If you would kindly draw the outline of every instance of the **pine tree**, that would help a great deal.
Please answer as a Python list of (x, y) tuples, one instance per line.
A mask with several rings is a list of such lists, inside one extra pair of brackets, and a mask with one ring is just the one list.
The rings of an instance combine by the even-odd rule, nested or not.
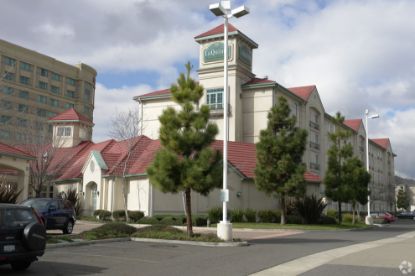
[(397, 208), (400, 209), (408, 210), (410, 205), (410, 197), (408, 192), (409, 190), (407, 186), (405, 190), (403, 189), (405, 188), (401, 187), (400, 188), (397, 195)]
[(332, 144), (328, 151), (328, 165), (325, 177), (326, 195), (331, 199), (338, 202), (338, 218), (340, 225), (342, 222), (342, 211), (341, 204), (344, 202), (352, 202), (353, 214), (354, 215), (357, 202), (364, 204), (367, 202), (368, 189), (368, 184), (370, 180), (370, 176), (365, 170), (361, 161), (353, 156), (353, 147), (348, 140), (351, 135), (349, 131), (342, 128), (344, 118), (339, 112), (334, 119), (337, 126), (335, 132), (329, 134), (329, 138)]
[(147, 170), (149, 177), (151, 183), (156, 186), (163, 192), (173, 193), (184, 192), (185, 200), (185, 209), (187, 221), (187, 233), (190, 237), (193, 233), (192, 224), (191, 199), (191, 192), (194, 191), (206, 196), (210, 191), (221, 186), (222, 172), (222, 168), (221, 155), (219, 151), (213, 150), (210, 146), (218, 132), (217, 126), (209, 121), (210, 114), (209, 107), (205, 105), (199, 106), (199, 101), (203, 94), (203, 87), (190, 77), (191, 67), (190, 62), (186, 66), (187, 71), (186, 75), (182, 73), (177, 80), (177, 84), (173, 84), (170, 88), (173, 100), (181, 106), (179, 112), (172, 108), (167, 108), (159, 118), (161, 124), (160, 131), (160, 139), (162, 146), (151, 165)]
[(273, 106), (268, 114), (268, 120), (267, 129), (261, 130), (259, 141), (256, 146), (257, 158), (255, 173), (255, 183), (259, 190), (263, 191), (267, 194), (279, 197), (281, 208), (281, 224), (285, 224), (286, 212), (286, 200), (287, 196), (296, 196), (303, 195), (305, 191), (304, 173), (305, 167), (302, 162), (302, 158), (306, 145), (307, 131), (296, 126), (296, 117), (290, 115), (290, 110), (287, 101), (284, 97), (279, 97), (277, 105)]

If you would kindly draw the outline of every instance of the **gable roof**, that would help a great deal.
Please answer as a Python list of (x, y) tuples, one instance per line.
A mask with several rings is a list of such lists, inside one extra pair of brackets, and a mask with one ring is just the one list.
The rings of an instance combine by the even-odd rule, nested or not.
[(269, 80), (268, 78), (257, 78), (255, 77), (253, 78), (247, 82), (243, 84), (244, 86), (259, 84), (274, 84), (277, 82), (273, 80)]
[(387, 150), (390, 145), (390, 141), (389, 138), (376, 138), (372, 139), (369, 139), (379, 146), (384, 149)]
[(78, 113), (74, 108), (71, 108), (49, 119), (50, 122), (83, 122), (89, 124), (93, 124), (93, 123), (90, 119), (83, 115)]
[(344, 120), (344, 125), (345, 125), (352, 129), (356, 132), (360, 131), (359, 130), (359, 129), (363, 123), (362, 119), (347, 119), (349, 120)]
[[(224, 30), (224, 24), (222, 24), (218, 26), (211, 29), (196, 36), (193, 38), (197, 39), (205, 37), (207, 37), (215, 35), (223, 34)], [(238, 29), (230, 23), (228, 23), (228, 32), (230, 33), (239, 31), (238, 30)]]
[(144, 98), (160, 98), (168, 96), (170, 96), (171, 92), (170, 89), (161, 89), (163, 90), (158, 90), (150, 92), (145, 94), (139, 95), (134, 97), (134, 100), (138, 100)]
[(34, 156), (27, 152), (21, 149), (16, 148), (6, 144), (0, 142), (0, 155), (3, 155), (13, 157), (30, 160), (31, 159), (35, 159)]
[[(221, 38), (223, 37), (224, 29), (224, 24), (220, 25), (200, 34), (194, 37), (194, 38), (197, 42), (216, 38)], [(251, 39), (239, 30), (234, 26), (232, 24), (228, 23), (228, 36), (230, 37), (234, 35), (238, 35), (239, 36), (244, 40), (253, 48), (258, 48), (258, 44)]]
[(313, 91), (316, 90), (316, 86), (314, 85), (310, 85), (308, 86), (303, 86), (287, 88), (288, 90), (297, 96), (301, 98), (305, 101), (309, 101), (308, 100)]

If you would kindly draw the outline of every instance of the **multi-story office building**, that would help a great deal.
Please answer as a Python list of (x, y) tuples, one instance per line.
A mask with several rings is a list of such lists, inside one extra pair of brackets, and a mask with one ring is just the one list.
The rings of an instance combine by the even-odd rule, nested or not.
[[(308, 138), (307, 147), (302, 160), (307, 166), (306, 180), (308, 184), (308, 192), (324, 196), (324, 185), (323, 181), (327, 166), (327, 152), (330, 146), (328, 134), (335, 131), (338, 126), (351, 131), (350, 142), (353, 146), (355, 155), (366, 165), (366, 148), (365, 143), (366, 133), (362, 120), (346, 120), (343, 126), (339, 126), (334, 123), (333, 117), (326, 113), (317, 89), (314, 85), (298, 87), (286, 88), (275, 81), (266, 78), (257, 78), (252, 71), (253, 50), (259, 45), (233, 26), (229, 25), (229, 106), (229, 140), (241, 142), (254, 143), (258, 142), (260, 130), (266, 128), (267, 122), (267, 115), (272, 106), (276, 104), (280, 95), (288, 100), (292, 114), (296, 115), (298, 126), (308, 131)], [(202, 101), (211, 107), (211, 120), (217, 123), (219, 130), (218, 139), (223, 139), (223, 24), (194, 38), (199, 45), (200, 56), (198, 73), (199, 77), (199, 83), (203, 85), (205, 92)], [(373, 139), (370, 143), (370, 166), (372, 178), (370, 186), (372, 195), (372, 206), (379, 211), (392, 209), (394, 185), (394, 158), (389, 139)], [(134, 99), (139, 103), (142, 117), (142, 132), (150, 138), (157, 139), (160, 125), (158, 119), (164, 109), (169, 106), (178, 106), (173, 101), (169, 90), (165, 89), (138, 96)]]
[(42, 137), (51, 133), (52, 129), (47, 123), (48, 118), (52, 117), (70, 108), (74, 108), (92, 121), (94, 105), (96, 71), (91, 67), (85, 64), (70, 65), (53, 58), (0, 39), (0, 141), (7, 143), (24, 143), (32, 141), (35, 137)]

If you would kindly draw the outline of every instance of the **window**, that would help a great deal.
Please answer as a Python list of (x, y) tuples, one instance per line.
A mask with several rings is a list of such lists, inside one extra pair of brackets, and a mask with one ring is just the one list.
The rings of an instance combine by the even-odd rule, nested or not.
[(30, 92), (21, 90), (19, 93), (19, 97), (25, 99), (29, 99), (29, 93)]
[(38, 95), (37, 100), (37, 102), (45, 104), (47, 104), (47, 97), (42, 95)]
[(60, 92), (60, 88), (56, 86), (51, 85), (51, 88), (50, 89), (53, 94), (59, 94)]
[(41, 81), (39, 81), (38, 86), (39, 88), (47, 90), (48, 88), (48, 83)]
[(87, 114), (85, 115), (90, 116), (91, 110), (88, 106), (84, 106), (84, 114)]
[(43, 126), (44, 126), (42, 122), (35, 122), (35, 126), (36, 130), (43, 130)]
[(71, 127), (58, 127), (57, 130), (57, 136), (62, 137), (67, 137), (71, 136)]
[(15, 79), (15, 74), (10, 72), (5, 72), (4, 77), (4, 79), (10, 81), (14, 81)]
[(59, 74), (52, 72), (51, 75), (51, 79), (57, 81), (61, 81), (61, 76)]
[(37, 111), (37, 115), (41, 117), (47, 117), (47, 111), (43, 109), (39, 109), (38, 107)]
[(2, 115), (0, 117), (0, 122), (1, 124), (5, 124), (10, 123), (11, 117), (12, 116)]
[(30, 78), (25, 76), (20, 76), (20, 83), (27, 85), (30, 85)]
[(59, 101), (56, 99), (54, 99), (50, 98), (49, 100), (49, 104), (54, 107), (59, 107)]
[(17, 119), (17, 126), (22, 127), (27, 127), (28, 125), (28, 121), (26, 119), (18, 118)]
[(70, 103), (65, 103), (64, 105), (64, 109), (67, 109), (74, 108), (74, 104)]
[(13, 106), (12, 102), (6, 100), (2, 100), (1, 103), (1, 107), (7, 110), (11, 110), (13, 107)]
[(3, 58), (3, 63), (10, 66), (15, 67), (16, 61), (15, 59), (5, 56)]
[(66, 96), (70, 98), (75, 98), (75, 91), (69, 90), (66, 91)]
[(46, 77), (48, 77), (48, 70), (43, 68), (40, 68), (40, 75)]
[(87, 89), (85, 89), (84, 94), (84, 100), (85, 102), (89, 102), (91, 97), (91, 91)]
[(4, 86), (2, 90), (3, 93), (7, 95), (12, 95), (14, 91), (15, 90), (11, 87)]
[(31, 72), (33, 67), (32, 66), (31, 64), (21, 61), (20, 62), (20, 69), (22, 70)]
[(220, 88), (216, 89), (208, 89), (207, 92), (207, 105), (208, 105), (210, 109), (214, 110), (217, 109), (223, 109), (223, 88)]
[(1, 130), (0, 128), (0, 139), (9, 139), (10, 137), (10, 132), (6, 130)]
[(66, 80), (67, 84), (74, 86), (76, 85), (76, 81), (75, 80), (71, 78), (67, 78)]
[(23, 104), (19, 104), (18, 107), (18, 111), (24, 113), (28, 113), (29, 108), (28, 107), (27, 105)]

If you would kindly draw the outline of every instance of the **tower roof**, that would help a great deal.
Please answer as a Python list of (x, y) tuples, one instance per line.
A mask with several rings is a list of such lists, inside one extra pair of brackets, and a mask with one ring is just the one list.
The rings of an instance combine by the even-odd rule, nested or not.
[(87, 117), (80, 114), (73, 108), (71, 108), (53, 117), (48, 120), (50, 122), (82, 122), (91, 125), (93, 125), (93, 122), (88, 118)]

